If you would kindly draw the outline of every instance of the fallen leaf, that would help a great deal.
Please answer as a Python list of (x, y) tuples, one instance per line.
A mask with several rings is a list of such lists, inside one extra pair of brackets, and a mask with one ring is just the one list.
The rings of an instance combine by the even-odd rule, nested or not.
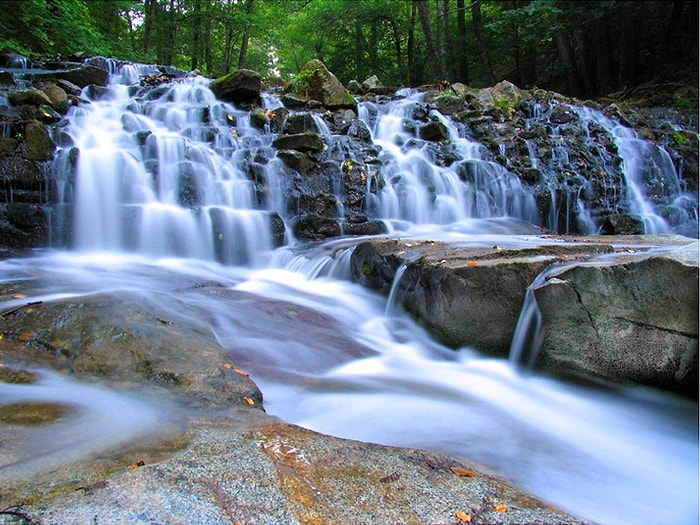
[(470, 523), (472, 519), (472, 515), (462, 511), (457, 511), (456, 510), (455, 515), (458, 520), (463, 523)]
[(30, 333), (20, 333), (18, 336), (18, 341), (21, 342), (26, 342), (31, 340), (32, 338), (33, 340), (33, 335)]
[(457, 475), (463, 477), (476, 477), (477, 473), (474, 471), (470, 470), (460, 467), (452, 466), (454, 467), (451, 467), (452, 472)]
[(130, 469), (134, 469), (143, 466), (145, 466), (145, 462), (142, 460), (140, 460), (136, 462), (131, 464), (126, 468)]
[(250, 375), (250, 374), (246, 372), (236, 368), (233, 368), (233, 372), (234, 372), (245, 377), (249, 377)]
[(230, 363), (227, 363), (223, 364), (223, 367), (227, 369), (231, 369), (233, 368), (231, 364)]
[(14, 297), (12, 298), (17, 299), (25, 299), (28, 297), (24, 294), (16, 294), (12, 296)]
[(478, 265), (478, 263), (479, 262), (471, 260), (473, 261), (468, 261), (467, 264), (468, 267), (472, 267)]
[(496, 506), (495, 509), (497, 512), (502, 513), (506, 512), (508, 508), (507, 505), (502, 504)]
[(255, 403), (255, 401), (250, 398), (246, 396), (244, 396), (243, 399), (248, 405), (254, 405)]

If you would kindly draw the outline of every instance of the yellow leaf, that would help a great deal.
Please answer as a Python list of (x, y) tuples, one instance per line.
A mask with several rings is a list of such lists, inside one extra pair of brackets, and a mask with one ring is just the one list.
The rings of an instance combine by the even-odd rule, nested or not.
[(476, 477), (477, 473), (474, 471), (470, 470), (460, 467), (452, 466), (454, 467), (451, 467), (452, 472), (457, 475), (463, 477)]
[(248, 405), (254, 405), (255, 403), (255, 401), (250, 398), (246, 396), (244, 396), (243, 399)]
[(472, 519), (472, 515), (462, 511), (457, 511), (456, 510), (455, 515), (458, 520), (463, 523), (470, 523)]
[(468, 267), (472, 267), (478, 265), (478, 262), (473, 260), (472, 261), (468, 261), (467, 264)]
[(233, 368), (231, 364), (230, 363), (226, 363), (222, 366), (227, 369), (231, 369)]
[(130, 469), (134, 469), (145, 465), (145, 462), (142, 460), (140, 460), (136, 462), (131, 464), (126, 468)]
[(508, 508), (507, 505), (502, 504), (496, 506), (495, 509), (497, 512), (502, 513), (506, 512)]
[(28, 297), (24, 294), (16, 294), (12, 296), (14, 297), (12, 298), (17, 299), (25, 299)]

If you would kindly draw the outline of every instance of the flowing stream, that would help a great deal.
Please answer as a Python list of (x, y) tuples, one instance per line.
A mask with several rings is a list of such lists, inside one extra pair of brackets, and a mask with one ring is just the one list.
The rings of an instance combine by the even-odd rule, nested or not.
[[(246, 113), (214, 99), (204, 80), (197, 77), (136, 98), (126, 84), (137, 75), (130, 69), (115, 76), (109, 94), (73, 110), (64, 132), (70, 139), (55, 164), (66, 202), (75, 203), (74, 250), (38, 252), (34, 258), (0, 261), (0, 282), (29, 281), (33, 295), (18, 302), (87, 296), (104, 291), (134, 292), (176, 319), (185, 311), (206, 321), (238, 367), (247, 369), (264, 394), (266, 411), (287, 421), (329, 434), (385, 444), (427, 448), (476, 461), (518, 483), (532, 493), (575, 514), (600, 523), (620, 524), (659, 523), (684, 525), (698, 522), (698, 404), (650, 389), (576, 384), (517, 369), (507, 358), (488, 358), (469, 348), (451, 350), (436, 342), (392, 301), (349, 281), (349, 254), (354, 241), (342, 238), (311, 246), (296, 244), (288, 232), (288, 245), (273, 250), (267, 223), (271, 211), (286, 217), (273, 190), (261, 209), (249, 180), (238, 166), (253, 148), (268, 148), (272, 138), (250, 127)], [(447, 168), (434, 166), (421, 151), (401, 149), (397, 121), (412, 97), (382, 107), (362, 108), (360, 114), (369, 124), (375, 141), (383, 146), (389, 173), (401, 173), (401, 181), (375, 196), (381, 214), (396, 235), (490, 246), (530, 246), (536, 238), (522, 232), (522, 223), (535, 217), (534, 203), (514, 175), (480, 158), (479, 147), (450, 125), (453, 142), (472, 170), (471, 180), (460, 180)], [(46, 383), (13, 390), (0, 383), (1, 399), (33, 399), (61, 392), (58, 398), (84, 398), (87, 387), (48, 376), (53, 393), (45, 394)], [(230, 303), (179, 284), (195, 280), (246, 292), (279, 305), (273, 310)], [(111, 393), (113, 419), (135, 410), (144, 415), (122, 438), (141, 434), (153, 421), (150, 405)], [(275, 159), (263, 167), (268, 189), (280, 188), (279, 167)], [(80, 150), (76, 169), (68, 162), (73, 145)], [(426, 179), (434, 197), (426, 195)]]

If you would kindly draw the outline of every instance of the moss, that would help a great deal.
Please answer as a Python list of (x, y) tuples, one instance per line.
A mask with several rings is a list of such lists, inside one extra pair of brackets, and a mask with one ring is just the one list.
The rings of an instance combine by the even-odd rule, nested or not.
[(74, 411), (74, 409), (68, 406), (56, 403), (38, 402), (23, 402), (0, 406), (0, 421), (7, 424), (15, 425), (30, 426), (44, 424), (58, 419)]
[(371, 264), (367, 262), (363, 262), (362, 264), (362, 268), (361, 268), (363, 275), (368, 276), (374, 275), (374, 266)]

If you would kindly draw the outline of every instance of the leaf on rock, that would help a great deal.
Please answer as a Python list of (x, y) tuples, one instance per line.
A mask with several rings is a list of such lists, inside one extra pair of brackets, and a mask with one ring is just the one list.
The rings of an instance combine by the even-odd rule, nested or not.
[(473, 260), (471, 260), (467, 262), (467, 266), (470, 267), (477, 266), (478, 264), (478, 262)]
[(451, 466), (451, 471), (458, 476), (465, 477), (476, 477), (478, 474), (474, 471), (466, 469), (461, 467), (453, 466), (452, 468)]
[(142, 460), (140, 460), (136, 462), (131, 464), (126, 468), (130, 469), (134, 469), (143, 466), (145, 466), (145, 462)]
[(472, 519), (472, 515), (462, 511), (457, 511), (456, 510), (455, 515), (458, 521), (462, 523), (470, 523)]
[(245, 377), (249, 377), (250, 375), (250, 374), (244, 371), (237, 368), (233, 368), (233, 372)]
[(254, 405), (255, 403), (256, 402), (252, 399), (246, 396), (243, 396), (243, 400), (249, 405)]
[(504, 504), (503, 504), (495, 506), (495, 509), (497, 512), (502, 513), (506, 512), (508, 510), (508, 506)]

